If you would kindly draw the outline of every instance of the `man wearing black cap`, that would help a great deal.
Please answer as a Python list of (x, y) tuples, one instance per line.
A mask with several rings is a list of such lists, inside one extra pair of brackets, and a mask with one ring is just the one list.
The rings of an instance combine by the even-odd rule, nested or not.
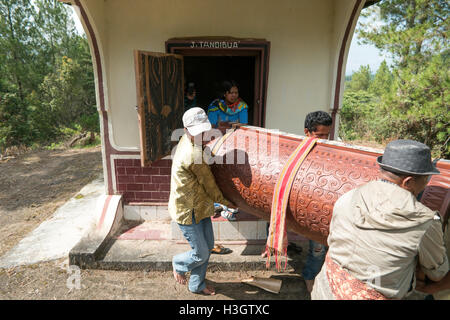
[(388, 144), (383, 155), (377, 159), (380, 169), (379, 180), (370, 182), (346, 193), (335, 202), (328, 240), (329, 249), (323, 266), (315, 281), (312, 293), (312, 299), (402, 299), (415, 288), (415, 272), (417, 263), (427, 277), (433, 281), (440, 281), (449, 271), (449, 265), (443, 238), (442, 225), (439, 214), (417, 201), (417, 195), (424, 190), (431, 176), (440, 173), (431, 162), (430, 149), (424, 144), (410, 140), (397, 140)]

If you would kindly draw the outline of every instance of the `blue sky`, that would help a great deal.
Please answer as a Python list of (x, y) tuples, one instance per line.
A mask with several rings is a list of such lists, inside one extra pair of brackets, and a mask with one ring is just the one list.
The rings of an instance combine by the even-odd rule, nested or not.
[(382, 52), (372, 45), (364, 45), (358, 44), (358, 37), (356, 33), (354, 33), (352, 41), (348, 55), (347, 62), (347, 66), (345, 70), (345, 75), (351, 75), (353, 72), (358, 71), (359, 67), (362, 66), (369, 65), (372, 73), (375, 73), (383, 60), (387, 60), (385, 61), (390, 65), (392, 61), (389, 57), (382, 54)]
[[(393, 61), (387, 55), (383, 55), (381, 51), (372, 45), (362, 45), (358, 44), (357, 33), (355, 30), (352, 40), (348, 56), (346, 70), (345, 74), (350, 75), (354, 72), (358, 70), (362, 65), (369, 65), (372, 73), (376, 72), (383, 60), (386, 60), (389, 66)], [(358, 20), (358, 25), (356, 26), (356, 30), (359, 29), (359, 22), (369, 23), (370, 26), (376, 28), (381, 26), (385, 23), (380, 20), (378, 11), (374, 10), (371, 15), (367, 18), (361, 16)]]
[(352, 40), (351, 46), (349, 50), (346, 69), (346, 75), (350, 75), (359, 69), (361, 65), (369, 65), (372, 73), (375, 73), (382, 61), (385, 59), (389, 66), (391, 61), (389, 58), (382, 55), (380, 50), (374, 46), (370, 45), (358, 45), (356, 37), (357, 39), (356, 33)]

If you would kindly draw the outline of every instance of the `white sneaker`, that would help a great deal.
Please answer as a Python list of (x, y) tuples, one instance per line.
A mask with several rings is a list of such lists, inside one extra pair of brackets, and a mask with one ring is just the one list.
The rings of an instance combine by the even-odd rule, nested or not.
[(221, 216), (226, 219), (230, 221), (235, 221), (236, 219), (235, 215), (232, 212), (223, 210), (221, 213)]

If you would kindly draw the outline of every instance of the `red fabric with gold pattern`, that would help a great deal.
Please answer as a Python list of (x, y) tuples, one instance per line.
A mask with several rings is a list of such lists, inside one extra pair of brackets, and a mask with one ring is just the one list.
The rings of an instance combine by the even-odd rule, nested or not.
[(298, 170), (305, 159), (314, 146), (318, 139), (314, 137), (309, 137), (309, 138), (302, 140), (289, 157), (282, 170), (276, 184), (272, 200), (271, 218), (266, 246), (267, 257), (266, 266), (270, 267), (270, 257), (272, 252), (275, 256), (276, 268), (281, 271), (281, 257), (285, 256), (285, 270), (287, 263), (287, 247), (288, 243), (286, 225), (286, 215), (288, 202), (292, 185)]
[(368, 286), (363, 282), (353, 276), (342, 268), (330, 258), (327, 253), (325, 261), (326, 265), (326, 273), (330, 289), (337, 300), (390, 300), (374, 289)]

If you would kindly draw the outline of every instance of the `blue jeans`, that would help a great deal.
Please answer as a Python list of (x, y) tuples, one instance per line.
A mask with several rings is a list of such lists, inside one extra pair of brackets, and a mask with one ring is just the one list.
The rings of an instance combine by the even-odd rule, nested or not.
[(191, 246), (192, 250), (179, 254), (174, 256), (172, 262), (175, 271), (180, 274), (184, 274), (189, 271), (191, 272), (188, 285), (190, 292), (201, 292), (206, 288), (205, 279), (207, 268), (211, 252), (214, 246), (214, 236), (211, 219), (208, 217), (203, 219), (198, 223), (196, 223), (194, 213), (192, 216), (192, 225), (186, 225), (178, 224), (183, 235)]
[(309, 240), (309, 248), (306, 262), (304, 267), (302, 271), (302, 275), (305, 280), (313, 280), (320, 271), (324, 262), (327, 251), (327, 247), (315, 241)]

